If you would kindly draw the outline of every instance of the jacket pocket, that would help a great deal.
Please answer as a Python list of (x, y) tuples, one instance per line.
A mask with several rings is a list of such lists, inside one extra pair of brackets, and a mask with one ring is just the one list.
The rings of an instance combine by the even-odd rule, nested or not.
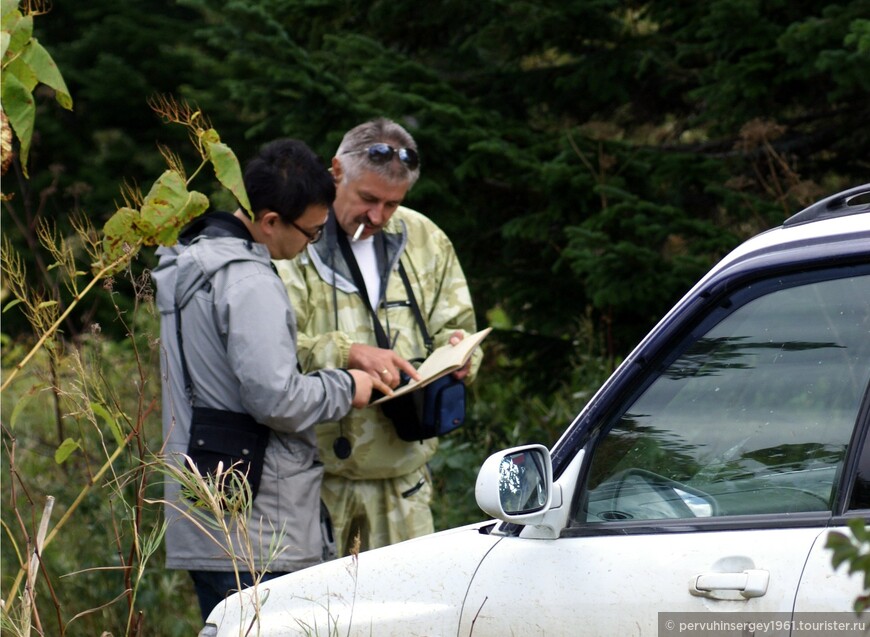
[(276, 433), (274, 442), (266, 459), (266, 467), (269, 474), (275, 476), (278, 480), (294, 476), (314, 466), (317, 461), (317, 450), (314, 445), (300, 438)]

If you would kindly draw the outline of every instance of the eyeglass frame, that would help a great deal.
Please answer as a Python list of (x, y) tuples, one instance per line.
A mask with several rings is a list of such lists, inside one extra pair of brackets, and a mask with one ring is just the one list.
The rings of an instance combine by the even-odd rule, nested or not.
[(289, 223), (301, 233), (305, 236), (309, 244), (314, 244), (321, 240), (324, 234), (325, 224), (318, 226), (316, 230), (312, 233), (299, 226), (295, 221), (290, 220)]
[(384, 142), (378, 142), (363, 149), (348, 151), (342, 154), (353, 154), (366, 153), (369, 160), (376, 165), (384, 165), (391, 161), (394, 157), (398, 156), (399, 160), (403, 164), (411, 171), (418, 169), (420, 165), (419, 154), (415, 149), (406, 147), (396, 148)]

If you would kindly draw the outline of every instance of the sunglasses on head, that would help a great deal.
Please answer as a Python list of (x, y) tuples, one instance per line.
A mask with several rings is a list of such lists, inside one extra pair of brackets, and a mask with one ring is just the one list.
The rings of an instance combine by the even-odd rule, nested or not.
[(418, 154), (414, 149), (406, 148), (395, 148), (385, 143), (376, 143), (364, 149), (356, 151), (350, 151), (345, 154), (351, 154), (366, 153), (369, 160), (376, 164), (385, 164), (392, 160), (397, 155), (400, 161), (404, 164), (411, 170), (415, 170), (419, 165), (419, 158)]

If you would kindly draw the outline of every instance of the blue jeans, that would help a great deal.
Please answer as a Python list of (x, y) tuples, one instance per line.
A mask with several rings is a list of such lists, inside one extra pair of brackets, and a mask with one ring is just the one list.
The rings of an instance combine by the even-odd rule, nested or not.
[[(214, 608), (229, 595), (237, 591), (237, 586), (235, 572), (195, 571), (189, 571), (193, 580), (201, 611), (203, 623)], [(239, 572), (239, 578), (243, 588), (253, 586), (253, 576), (247, 572)], [(265, 581), (287, 574), (283, 572), (271, 572), (263, 575), (260, 582)]]

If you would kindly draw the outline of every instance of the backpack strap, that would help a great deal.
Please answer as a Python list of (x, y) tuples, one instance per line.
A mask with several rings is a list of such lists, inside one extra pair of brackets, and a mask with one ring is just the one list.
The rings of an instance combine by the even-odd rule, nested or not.
[[(195, 218), (183, 229), (179, 236), (179, 244), (186, 246), (199, 236), (212, 237), (231, 237), (241, 239), (247, 242), (249, 246), (254, 241), (252, 236), (241, 220), (230, 213), (219, 211), (210, 211)], [(182, 328), (182, 312), (176, 300), (175, 305), (176, 331), (180, 360), (182, 368), (185, 390), (192, 407), (195, 401), (194, 385), (188, 367), (183, 345)], [(206, 281), (202, 287), (211, 287), (210, 281)], [(274, 264), (270, 262), (271, 269), (276, 272)]]
[(184, 381), (185, 391), (192, 406), (194, 402), (194, 393), (192, 380), (187, 363), (184, 351), (181, 323), (181, 313), (179, 305), (176, 300), (175, 305), (176, 331), (178, 346)]

